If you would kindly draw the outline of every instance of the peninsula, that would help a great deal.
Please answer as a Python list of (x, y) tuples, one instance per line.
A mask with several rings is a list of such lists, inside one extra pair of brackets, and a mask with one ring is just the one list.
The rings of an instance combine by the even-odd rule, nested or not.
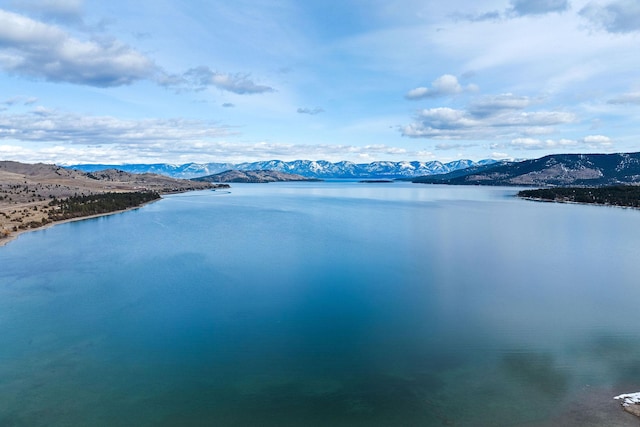
[(88, 173), (64, 168), (49, 164), (27, 164), (9, 161), (0, 161), (0, 245), (4, 244), (22, 232), (43, 227), (57, 222), (103, 215), (137, 207), (160, 198), (162, 194), (217, 188), (229, 188), (227, 184), (213, 184), (205, 182), (196, 182), (153, 174), (133, 174), (114, 169)]
[(618, 186), (596, 187), (559, 187), (525, 190), (518, 192), (517, 196), (529, 200), (553, 202), (588, 204), (623, 207), (640, 208), (640, 186), (636, 185), (616, 185)]
[(224, 182), (239, 183), (258, 183), (281, 182), (314, 181), (321, 181), (321, 179), (315, 178), (311, 178), (296, 174), (286, 173), (274, 170), (253, 170), (249, 171), (233, 170), (229, 170), (220, 173), (196, 178), (192, 178), (192, 181), (201, 182), (205, 182), (220, 183)]

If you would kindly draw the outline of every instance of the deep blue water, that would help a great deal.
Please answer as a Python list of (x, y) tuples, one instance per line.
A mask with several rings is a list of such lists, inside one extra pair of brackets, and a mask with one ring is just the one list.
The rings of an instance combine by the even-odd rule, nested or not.
[(174, 195), (135, 211), (71, 223), (25, 234), (0, 249), (0, 426), (385, 426), (638, 426), (638, 420), (622, 411), (611, 398), (622, 392), (640, 391), (640, 212), (626, 209), (540, 203), (515, 199), (516, 189), (393, 184), (315, 183), (234, 185), (230, 192), (206, 191)]

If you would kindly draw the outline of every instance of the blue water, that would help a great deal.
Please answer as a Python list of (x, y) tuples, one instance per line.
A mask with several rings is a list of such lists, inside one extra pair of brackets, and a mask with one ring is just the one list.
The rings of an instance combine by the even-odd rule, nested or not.
[(71, 223), (25, 234), (0, 249), (0, 426), (638, 426), (638, 420), (622, 411), (611, 398), (622, 392), (640, 391), (640, 211), (615, 208), (538, 203), (516, 199), (512, 188), (448, 187), (402, 183), (380, 184), (324, 182), (234, 185), (230, 192), (206, 191), (173, 195), (135, 211)]

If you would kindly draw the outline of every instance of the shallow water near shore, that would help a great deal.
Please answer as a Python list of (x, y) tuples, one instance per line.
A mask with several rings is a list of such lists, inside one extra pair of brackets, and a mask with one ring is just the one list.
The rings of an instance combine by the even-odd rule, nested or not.
[(173, 195), (135, 211), (71, 223), (25, 234), (0, 249), (0, 425), (15, 426), (205, 426), (415, 426), (638, 426), (638, 419), (622, 411), (612, 397), (623, 392), (640, 391), (640, 331), (637, 326), (640, 301), (640, 210), (540, 203), (515, 199), (517, 189), (339, 182), (234, 185), (230, 192), (204, 191)]

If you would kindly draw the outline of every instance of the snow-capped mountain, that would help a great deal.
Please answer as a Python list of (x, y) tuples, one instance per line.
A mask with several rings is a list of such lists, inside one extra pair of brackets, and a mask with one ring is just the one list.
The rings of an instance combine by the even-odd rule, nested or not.
[(179, 165), (161, 163), (157, 164), (133, 164), (117, 165), (95, 164), (81, 164), (67, 167), (88, 172), (114, 168), (133, 173), (153, 173), (187, 179), (215, 174), (229, 170), (251, 171), (258, 170), (271, 170), (285, 173), (302, 175), (309, 178), (334, 179), (363, 178), (407, 178), (446, 173), (474, 166), (493, 163), (495, 160), (483, 160), (479, 162), (474, 162), (470, 160), (459, 160), (447, 163), (442, 163), (438, 161), (420, 162), (416, 161), (404, 161), (400, 162), (384, 161), (357, 164), (349, 161), (343, 161), (334, 163), (322, 160), (315, 161), (307, 160), (299, 160), (287, 162), (278, 160), (234, 164), (228, 163), (190, 163)]

